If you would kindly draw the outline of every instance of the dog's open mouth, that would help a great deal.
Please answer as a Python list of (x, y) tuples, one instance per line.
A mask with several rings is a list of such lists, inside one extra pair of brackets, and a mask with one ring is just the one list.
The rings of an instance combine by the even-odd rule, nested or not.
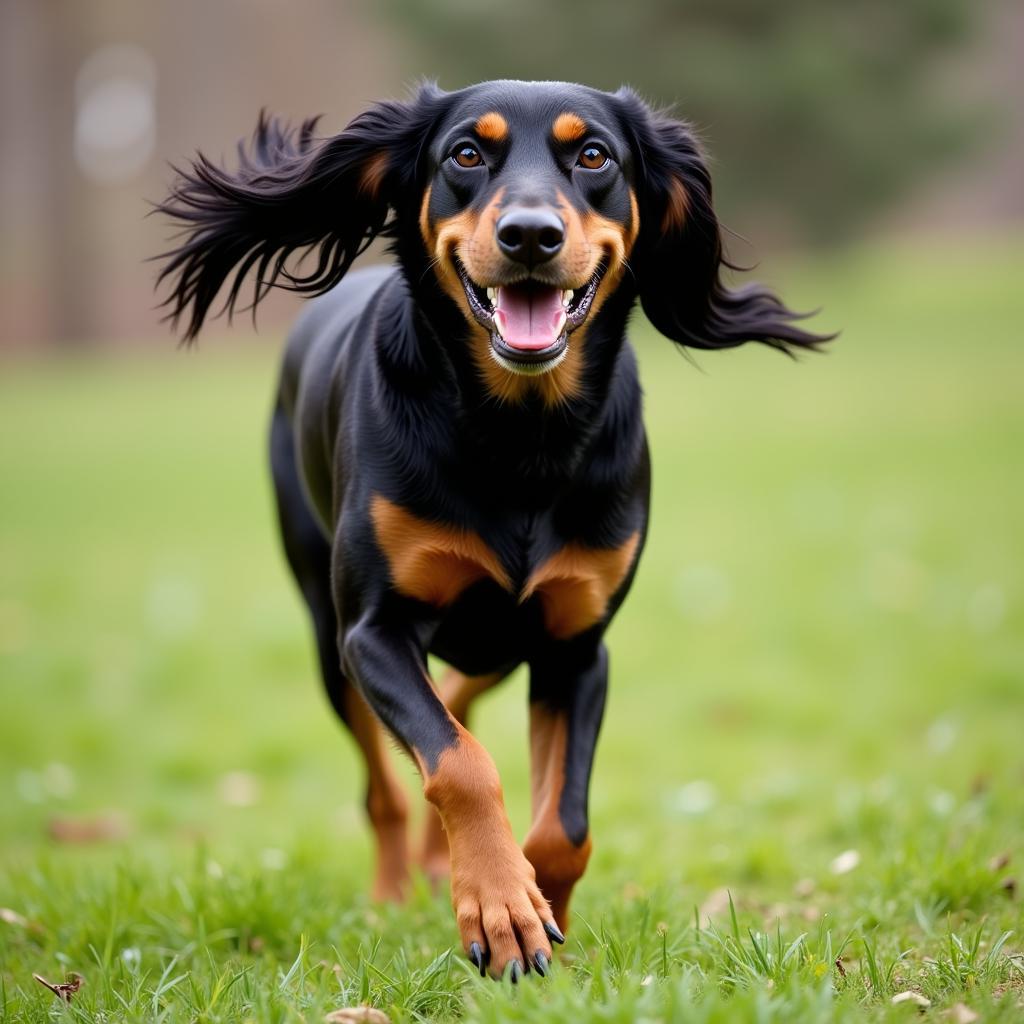
[(568, 336), (585, 322), (605, 269), (603, 264), (586, 284), (576, 289), (561, 289), (530, 279), (510, 285), (484, 289), (473, 282), (457, 257), (454, 261), (475, 318), (489, 332), (493, 357), (500, 365), (514, 373), (536, 375), (553, 370), (565, 357), (568, 350)]

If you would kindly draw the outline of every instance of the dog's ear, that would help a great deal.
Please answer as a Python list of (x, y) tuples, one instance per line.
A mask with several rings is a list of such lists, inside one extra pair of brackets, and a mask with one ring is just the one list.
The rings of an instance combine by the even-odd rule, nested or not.
[(654, 112), (630, 89), (617, 92), (624, 127), (632, 138), (641, 229), (631, 260), (643, 309), (654, 326), (664, 335), (685, 346), (706, 349), (734, 347), (748, 341), (759, 341), (788, 352), (794, 347), (814, 348), (834, 336), (809, 333), (794, 324), (805, 315), (791, 312), (772, 291), (753, 283), (733, 290), (722, 281), (723, 270), (735, 269), (724, 256), (720, 227), (713, 209), (711, 179), (699, 143), (688, 124)]
[[(443, 106), (447, 94), (427, 83), (410, 102), (381, 102), (354, 119), (338, 136), (320, 139), (314, 135), (317, 119), (306, 121), (296, 130), (262, 114), (250, 143), (238, 143), (238, 169), (229, 172), (199, 154), (188, 170), (179, 173), (167, 199), (155, 207), (182, 225), (182, 243), (156, 259), (164, 261), (157, 283), (170, 282), (171, 291), (163, 303), (174, 326), (184, 322), (183, 337), (188, 342), (196, 337), (221, 287), (230, 279), (224, 309), (233, 312), (247, 274), (255, 268), (252, 304), (254, 308), (274, 285), (306, 294), (320, 294), (338, 283), (356, 258), (376, 236), (390, 233), (389, 212), (402, 208), (414, 192), (422, 145)], [(288, 258), (297, 252), (309, 253), (309, 268), (289, 267)]]

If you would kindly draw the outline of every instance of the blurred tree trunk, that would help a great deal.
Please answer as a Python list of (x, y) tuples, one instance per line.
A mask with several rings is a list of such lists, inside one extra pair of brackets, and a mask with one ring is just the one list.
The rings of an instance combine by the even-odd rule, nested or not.
[(47, 52), (32, 87), (39, 105), (40, 141), (45, 153), (37, 165), (47, 180), (46, 197), (41, 205), (41, 228), (51, 300), (47, 302), (48, 333), (51, 340), (64, 347), (98, 340), (96, 265), (93, 258), (89, 194), (91, 187), (77, 167), (74, 149), (75, 115), (75, 80), (84, 56), (90, 50), (90, 4), (16, 0), (26, 16), (40, 19)]

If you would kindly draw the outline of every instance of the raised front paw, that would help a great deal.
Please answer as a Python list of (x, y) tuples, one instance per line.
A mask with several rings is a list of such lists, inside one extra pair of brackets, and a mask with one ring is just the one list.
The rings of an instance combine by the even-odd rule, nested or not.
[(516, 847), (508, 851), (477, 850), (467, 857), (454, 854), (452, 870), (452, 901), (465, 952), (481, 973), (500, 979), (507, 971), (513, 983), (531, 969), (544, 977), (552, 958), (551, 940), (560, 943), (565, 940), (553, 918), (550, 907), (537, 886), (533, 868)]

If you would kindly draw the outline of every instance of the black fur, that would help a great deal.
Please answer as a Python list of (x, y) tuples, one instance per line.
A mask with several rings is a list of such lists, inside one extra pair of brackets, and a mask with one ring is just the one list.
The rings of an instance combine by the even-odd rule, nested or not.
[[(633, 261), (643, 311), (662, 334), (689, 348), (712, 349), (735, 347), (749, 341), (763, 342), (788, 353), (793, 347), (814, 349), (834, 336), (806, 332), (793, 324), (807, 315), (791, 312), (773, 292), (755, 283), (731, 290), (722, 280), (722, 270), (736, 269), (725, 257), (719, 224), (712, 205), (712, 182), (699, 141), (689, 124), (654, 112), (632, 91), (624, 89), (615, 95), (622, 109), (623, 126), (632, 136), (639, 163), (641, 223), (645, 225)], [(662, 231), (661, 226), (672, 180), (682, 181), (688, 199), (686, 220), (682, 232)]]
[[(232, 174), (200, 155), (179, 177), (168, 198), (155, 209), (182, 223), (188, 240), (159, 258), (165, 262), (157, 283), (175, 282), (164, 304), (174, 327), (187, 315), (182, 337), (189, 342), (197, 336), (222, 285), (231, 280), (224, 308), (233, 312), (247, 275), (255, 268), (254, 308), (275, 284), (300, 293), (318, 295), (334, 287), (375, 236), (388, 233), (388, 214), (416, 184), (415, 170), (423, 141), (444, 102), (443, 93), (425, 85), (413, 102), (381, 102), (353, 120), (341, 135), (319, 140), (314, 134), (319, 118), (306, 119), (297, 130), (262, 112), (249, 145), (238, 143), (239, 166)], [(381, 140), (386, 140), (387, 168), (374, 195), (359, 186), (369, 160), (381, 154)], [(313, 256), (314, 266), (306, 271), (288, 270), (286, 263), (296, 252)]]

